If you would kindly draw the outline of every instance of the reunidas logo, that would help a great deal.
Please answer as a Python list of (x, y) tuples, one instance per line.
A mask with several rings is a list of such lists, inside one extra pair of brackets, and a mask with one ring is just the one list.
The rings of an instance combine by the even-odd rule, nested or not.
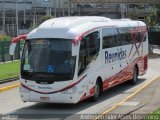
[(117, 52), (111, 53), (110, 53), (107, 51), (105, 51), (105, 64), (110, 63), (111, 63), (121, 60), (126, 59), (127, 54), (125, 49), (124, 51), (122, 48), (118, 49), (117, 48)]

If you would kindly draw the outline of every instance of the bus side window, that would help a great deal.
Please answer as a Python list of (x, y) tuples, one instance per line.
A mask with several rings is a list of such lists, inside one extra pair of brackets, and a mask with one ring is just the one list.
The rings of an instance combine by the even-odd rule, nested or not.
[(118, 28), (115, 29), (115, 34), (116, 46), (121, 46), (122, 42), (121, 44), (121, 38), (119, 34)]
[(137, 35), (137, 41), (135, 42), (141, 42), (141, 36), (142, 38), (141, 32), (138, 32)]
[(129, 29), (124, 27), (125, 28), (120, 28), (118, 29), (121, 41), (122, 41), (122, 45), (125, 45), (132, 44), (132, 38), (130, 32), (129, 34)]
[(88, 54), (89, 59), (93, 59), (91, 58), (93, 57), (99, 52), (100, 44), (100, 35), (98, 31), (96, 32), (94, 32), (86, 36), (87, 38), (87, 42), (86, 40), (87, 44), (87, 47), (88, 49), (87, 48)]
[(147, 39), (147, 35), (145, 35), (143, 41), (144, 43)]
[(86, 66), (86, 59), (87, 55), (86, 50), (86, 43), (85, 39), (82, 39), (80, 45), (79, 56), (78, 69), (78, 75), (79, 75), (85, 70)]
[(105, 29), (104, 28), (102, 33), (103, 37), (103, 49), (108, 48), (115, 47), (116, 45), (116, 39), (115, 32), (115, 28), (106, 28)]
[(145, 33), (144, 32), (144, 31), (136, 33), (138, 34), (137, 41), (138, 42), (142, 42), (146, 41), (146, 37), (147, 38)]

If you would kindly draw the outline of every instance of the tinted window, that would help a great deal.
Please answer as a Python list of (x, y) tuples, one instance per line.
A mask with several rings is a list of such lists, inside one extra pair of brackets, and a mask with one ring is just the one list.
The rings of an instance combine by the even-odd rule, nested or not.
[(115, 30), (115, 34), (116, 46), (120, 46), (121, 44), (121, 38), (118, 32), (118, 31), (117, 27)]
[(102, 32), (103, 38), (103, 48), (108, 48), (117, 46), (116, 45), (116, 38), (115, 33), (116, 29), (114, 28), (105, 28), (105, 30), (104, 28)]
[(145, 35), (143, 41), (144, 43), (147, 39), (147, 35)]
[(140, 42), (141, 40), (141, 33), (139, 32), (135, 34), (137, 35), (136, 39), (137, 37), (136, 42)]
[[(43, 79), (44, 80), (51, 80), (58, 81), (69, 80), (73, 78), (75, 65), (75, 56), (74, 58), (71, 54), (71, 50), (72, 40), (64, 39), (51, 39), (45, 38), (47, 39), (42, 38), (44, 39), (37, 39), (27, 40), (25, 44), (23, 53), (22, 57), (21, 72), (22, 78), (26, 79), (35, 80)], [(40, 75), (44, 77), (39, 77)]]
[(129, 29), (127, 28), (118, 28), (119, 33), (120, 37), (120, 38), (122, 45), (132, 44), (132, 38), (130, 32), (129, 34)]
[(146, 41), (147, 37), (145, 33), (144, 32), (143, 30), (142, 32), (138, 32), (137, 35), (137, 42), (142, 42)]
[(100, 46), (100, 35), (98, 31), (96, 32), (92, 32), (94, 33), (89, 34), (83, 38), (80, 45), (79, 58), (78, 74), (79, 75), (86, 69), (88, 64), (95, 59), (98, 54)]
[(98, 52), (100, 47), (100, 37), (99, 32), (94, 32), (88, 35), (84, 38), (86, 41), (86, 45), (88, 46), (86, 46), (88, 50), (88, 54), (90, 57), (94, 57)]

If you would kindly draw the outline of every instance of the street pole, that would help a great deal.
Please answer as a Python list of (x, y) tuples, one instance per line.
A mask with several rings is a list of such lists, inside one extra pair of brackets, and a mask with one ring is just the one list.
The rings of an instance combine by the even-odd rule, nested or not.
[(2, 3), (3, 7), (2, 8), (2, 19), (3, 23), (2, 28), (3, 28), (3, 32), (5, 35), (5, 1), (3, 0)]
[(50, 16), (52, 16), (52, 8), (50, 6)]
[(63, 18), (65, 15), (65, 9), (64, 11), (65, 7), (65, 2), (63, 1), (62, 0), (63, 4), (62, 10), (63, 12)]
[(26, 24), (26, 12), (24, 8), (24, 24)]
[(57, 13), (56, 15), (57, 10), (56, 9), (56, 5), (57, 1), (55, 0), (54, 1), (54, 16), (56, 19)]
[(120, 5), (121, 13), (121, 18), (124, 18), (125, 8), (125, 3), (121, 3)]
[(81, 7), (79, 5), (78, 10), (78, 14), (80, 17), (81, 13)]
[(71, 11), (71, 7), (70, 0), (68, 0), (68, 16), (70, 16)]
[(61, 14), (61, 9), (60, 2), (62, 1), (58, 0), (58, 11), (59, 15), (58, 15), (60, 18)]
[(18, 17), (18, 11), (17, 0), (16, 1), (16, 34), (18, 37), (19, 31), (18, 33), (19, 29), (18, 26), (19, 28)]
[(36, 9), (35, 7), (34, 12), (33, 23), (34, 29), (36, 26)]
[[(24, 29), (25, 31), (26, 23), (26, 11), (24, 7), (24, 23), (23, 28), (23, 32), (25, 32)], [(24, 5), (25, 7), (25, 3), (24, 1)]]

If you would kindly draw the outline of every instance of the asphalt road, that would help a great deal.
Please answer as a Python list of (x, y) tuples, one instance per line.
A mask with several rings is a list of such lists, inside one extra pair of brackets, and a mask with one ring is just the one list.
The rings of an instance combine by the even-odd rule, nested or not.
[[(60, 104), (32, 103), (24, 103), (20, 100), (19, 95), (18, 88), (15, 88), (7, 91), (1, 92), (0, 93), (0, 114), (8, 114), (11, 116), (6, 116), (17, 120), (17, 116), (20, 120), (23, 119), (40, 119), (55, 120), (53, 119), (59, 120), (64, 119), (71, 120), (80, 119), (84, 119), (87, 117), (83, 114), (102, 114), (102, 113), (110, 108), (117, 103), (124, 100), (126, 97), (131, 95), (145, 84), (150, 81), (155, 77), (160, 75), (160, 58), (156, 59), (150, 59), (149, 62), (149, 68), (147, 73), (143, 76), (141, 76), (139, 80), (137, 85), (130, 85), (126, 83), (119, 85), (108, 90), (103, 93), (98, 102), (92, 102), (88, 100), (79, 103), (75, 105), (71, 104)], [(139, 95), (145, 93), (141, 93), (140, 91)], [(152, 94), (151, 91), (148, 95)], [(5, 116), (2, 117), (5, 118)]]

